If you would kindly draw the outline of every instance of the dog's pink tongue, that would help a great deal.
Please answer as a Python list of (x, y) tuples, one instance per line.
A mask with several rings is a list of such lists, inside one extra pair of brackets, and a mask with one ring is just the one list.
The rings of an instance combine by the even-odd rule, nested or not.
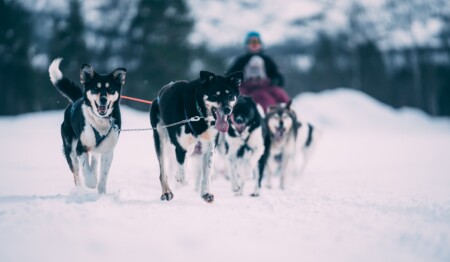
[(228, 121), (227, 120), (228, 116), (221, 115), (217, 110), (216, 112), (216, 119), (215, 126), (217, 130), (224, 133), (228, 131), (229, 125)]
[(276, 141), (280, 141), (283, 137), (284, 133), (284, 130), (277, 130), (275, 133), (275, 139)]

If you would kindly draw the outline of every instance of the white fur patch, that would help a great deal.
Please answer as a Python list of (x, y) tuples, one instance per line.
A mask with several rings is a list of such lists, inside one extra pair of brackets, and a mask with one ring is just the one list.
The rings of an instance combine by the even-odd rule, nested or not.
[(116, 92), (112, 95), (108, 94), (107, 96), (108, 104), (107, 102), (108, 108), (108, 110), (106, 115), (108, 116), (112, 113), (113, 109), (113, 103), (117, 101), (119, 97), (119, 93), (117, 92)]
[(285, 130), (290, 130), (293, 124), (293, 119), (287, 114), (283, 114), (283, 121), (284, 127), (287, 129)]
[(196, 142), (196, 138), (190, 134), (186, 134), (185, 131), (185, 126), (183, 126), (182, 125), (180, 134), (181, 135), (177, 136), (178, 143), (186, 150), (190, 149), (191, 146)]
[(262, 118), (266, 117), (265, 116), (265, 113), (263, 107), (259, 104), (255, 104), (257, 105), (257, 109)]
[(205, 100), (205, 104), (208, 109), (214, 108), (212, 107), (218, 108), (220, 107), (219, 103), (210, 101), (206, 99)]
[(101, 83), (97, 83), (97, 87), (100, 88), (101, 88)]
[(49, 74), (51, 82), (55, 85), (57, 82), (63, 78), (63, 75), (59, 68), (59, 66), (63, 58), (57, 58), (53, 60), (49, 67)]
[(107, 88), (110, 86), (109, 82), (106, 82), (105, 85), (106, 89)]
[(229, 104), (230, 104), (230, 106), (234, 107), (236, 105), (237, 101), (237, 97), (235, 95), (232, 100), (231, 100)]
[[(85, 105), (82, 106), (83, 115), (85, 116), (86, 124), (84, 128), (80, 138), (83, 144), (92, 150), (99, 153), (104, 153), (113, 150), (118, 140), (118, 133), (111, 130), (111, 125), (109, 119), (98, 116), (95, 109), (93, 110), (89, 107)], [(108, 137), (104, 139), (97, 149), (96, 145), (96, 141), (93, 125), (101, 136), (105, 136), (109, 133)]]

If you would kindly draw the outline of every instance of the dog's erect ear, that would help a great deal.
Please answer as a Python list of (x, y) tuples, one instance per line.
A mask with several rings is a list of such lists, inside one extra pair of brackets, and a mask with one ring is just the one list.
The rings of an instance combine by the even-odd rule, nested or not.
[(229, 80), (233, 83), (236, 88), (239, 88), (244, 78), (244, 75), (242, 71), (237, 71), (232, 73), (227, 76)]
[(94, 68), (91, 66), (87, 64), (83, 64), (81, 69), (80, 70), (80, 82), (83, 84), (85, 84), (92, 80), (94, 76)]
[(126, 76), (126, 69), (124, 68), (118, 68), (114, 70), (112, 74), (115, 81), (121, 85), (124, 85)]
[(288, 101), (285, 107), (287, 108), (285, 109), (291, 110), (292, 99)]
[(201, 83), (206, 84), (206, 83), (210, 83), (214, 79), (216, 75), (214, 73), (207, 71), (200, 71), (200, 79)]
[(266, 117), (265, 116), (265, 113), (263, 108), (260, 104), (256, 104), (257, 110), (262, 118)]

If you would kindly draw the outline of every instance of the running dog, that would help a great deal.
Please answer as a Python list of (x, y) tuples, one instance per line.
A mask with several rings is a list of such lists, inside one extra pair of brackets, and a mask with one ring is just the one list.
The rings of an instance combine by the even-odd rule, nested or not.
[[(162, 188), (161, 200), (169, 201), (174, 197), (168, 183), (167, 164), (172, 163), (171, 159), (176, 158), (178, 165), (176, 180), (183, 183), (185, 178), (184, 164), (187, 152), (191, 153), (195, 156), (201, 157), (201, 164), (198, 173), (202, 175), (201, 196), (206, 202), (213, 202), (214, 196), (210, 191), (212, 156), (214, 147), (218, 140), (218, 132), (227, 132), (229, 127), (228, 118), (232, 112), (239, 96), (239, 87), (243, 79), (243, 72), (235, 72), (225, 77), (206, 71), (201, 71), (199, 79), (191, 81), (177, 81), (164, 86), (160, 91), (157, 99), (153, 101), (150, 112), (150, 121), (153, 129), (154, 142), (160, 168), (160, 180)], [(195, 117), (197, 121), (192, 121)]]
[(247, 96), (240, 96), (231, 116), (229, 120), (230, 127), (222, 144), (219, 151), (227, 155), (227, 159), (228, 175), (231, 179), (232, 185), (232, 190), (238, 195), (242, 195), (244, 186), (244, 182), (250, 178), (257, 180), (258, 176), (258, 162), (264, 152), (264, 144), (262, 126), (262, 121), (263, 109), (255, 103), (251, 97)]
[[(304, 162), (301, 172), (306, 164), (307, 157), (314, 138), (316, 134), (315, 128), (309, 123), (303, 123), (299, 122), (295, 112), (290, 108), (292, 101), (290, 101), (286, 104), (279, 104), (268, 108), (267, 114), (264, 120), (265, 133), (264, 138), (265, 151), (259, 162), (259, 176), (257, 185), (253, 196), (258, 196), (261, 186), (261, 181), (265, 175), (268, 187), (271, 187), (271, 176), (276, 175), (280, 177), (280, 188), (285, 189), (286, 168), (296, 154), (297, 142), (301, 142), (301, 146), (304, 156)], [(300, 137), (302, 141), (298, 141)]]
[[(119, 68), (106, 75), (99, 75), (91, 65), (83, 64), (80, 73), (80, 81), (84, 88), (80, 87), (63, 76), (59, 68), (62, 58), (58, 58), (53, 61), (49, 67), (50, 80), (59, 92), (71, 102), (64, 112), (64, 120), (61, 126), (61, 132), (65, 156), (74, 177), (75, 186), (80, 186), (79, 172), (81, 167), (85, 185), (90, 188), (97, 188), (99, 194), (105, 194), (107, 179), (113, 157), (113, 151), (118, 141), (121, 124), (121, 117), (119, 103), (122, 87), (125, 83), (126, 69)], [(98, 165), (100, 161), (100, 176), (98, 182)]]

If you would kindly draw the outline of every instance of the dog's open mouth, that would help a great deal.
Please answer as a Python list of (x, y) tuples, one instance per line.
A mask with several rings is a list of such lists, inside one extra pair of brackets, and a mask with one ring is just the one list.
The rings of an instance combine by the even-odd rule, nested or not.
[(232, 115), (230, 119), (231, 119), (231, 123), (232, 122), (234, 127), (239, 134), (242, 134), (244, 131), (246, 127), (246, 126), (245, 122), (239, 123), (236, 122), (233, 115)]
[(214, 114), (216, 118), (215, 125), (216, 129), (224, 133), (228, 131), (229, 125), (228, 120), (228, 116), (226, 115), (221, 114), (216, 108), (213, 108), (212, 111)]
[(98, 112), (100, 116), (105, 116), (107, 114), (108, 108), (106, 105), (99, 105), (96, 103), (95, 103), (97, 108), (97, 112)]
[(285, 130), (286, 132), (285, 128), (277, 128), (275, 132), (274, 137), (276, 141), (280, 141), (284, 136)]

